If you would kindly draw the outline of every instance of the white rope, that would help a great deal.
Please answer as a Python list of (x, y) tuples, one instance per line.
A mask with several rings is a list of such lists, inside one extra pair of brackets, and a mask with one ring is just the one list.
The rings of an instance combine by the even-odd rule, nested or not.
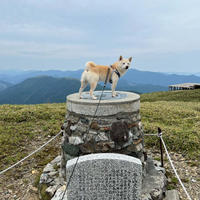
[(186, 189), (179, 176), (177, 173), (177, 172), (174, 166), (169, 154), (164, 141), (162, 137), (162, 132), (159, 136), (162, 142), (167, 155), (169, 161), (172, 168), (173, 169), (176, 176), (183, 189), (187, 196), (189, 200), (192, 200)]
[(144, 136), (159, 136), (156, 134), (144, 134)]
[(4, 174), (4, 173), (13, 168), (28, 158), (39, 151), (53, 140), (63, 132), (61, 130), (58, 134), (53, 137), (48, 141), (40, 147), (27, 156), (22, 159), (16, 163), (4, 170), (0, 172), (0, 175)]

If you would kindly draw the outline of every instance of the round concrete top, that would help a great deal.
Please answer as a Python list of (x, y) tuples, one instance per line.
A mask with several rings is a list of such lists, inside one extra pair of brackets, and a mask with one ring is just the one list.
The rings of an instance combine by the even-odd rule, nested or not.
[[(112, 95), (111, 91), (104, 91), (100, 103), (96, 116), (103, 116), (114, 115), (121, 112), (135, 112), (139, 110), (140, 106), (140, 97), (139, 95), (134, 93), (121, 91), (117, 91), (117, 95), (116, 97), (112, 97)], [(97, 98), (97, 100), (94, 100), (90, 98), (89, 92), (83, 92), (82, 97), (84, 98), (80, 99), (79, 98), (79, 94), (77, 93), (72, 94), (67, 96), (67, 110), (71, 112), (74, 112), (78, 114), (89, 115), (93, 116), (96, 110), (96, 108), (99, 102), (99, 98), (100, 98), (102, 92), (100, 91), (95, 91), (94, 94)]]

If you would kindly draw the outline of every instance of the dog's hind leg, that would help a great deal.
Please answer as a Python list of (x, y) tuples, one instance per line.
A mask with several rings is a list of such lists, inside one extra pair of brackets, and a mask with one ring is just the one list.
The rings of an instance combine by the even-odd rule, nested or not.
[(95, 100), (96, 99), (98, 98), (94, 96), (93, 93), (97, 85), (97, 82), (92, 82), (94, 83), (90, 83), (90, 94), (91, 98)]
[(82, 96), (81, 95), (83, 91), (86, 87), (88, 82), (86, 80), (82, 80), (81, 82), (81, 86), (79, 90), (79, 97), (81, 100)]

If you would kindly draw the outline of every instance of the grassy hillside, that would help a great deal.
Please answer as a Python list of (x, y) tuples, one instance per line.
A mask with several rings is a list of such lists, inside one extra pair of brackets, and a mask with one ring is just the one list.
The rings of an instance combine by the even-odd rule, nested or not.
[[(169, 150), (181, 153), (187, 159), (191, 160), (186, 162), (191, 165), (200, 165), (200, 100), (199, 96), (200, 90), (193, 91), (165, 92), (159, 93), (145, 94), (141, 95), (141, 115), (145, 133), (157, 133), (157, 127), (161, 127), (163, 132), (163, 137)], [(63, 123), (66, 112), (66, 103), (60, 103), (58, 104), (19, 105), (0, 105), (0, 171), (15, 163), (39, 147), (59, 132), (60, 128)], [(25, 161), (20, 165), (11, 170), (10, 170), (0, 177), (0, 187), (2, 192), (6, 195), (5, 191), (11, 190), (15, 191), (24, 191), (31, 185), (37, 186), (41, 172), (46, 164), (55, 158), (60, 152), (60, 145), (61, 137), (59, 137), (47, 146), (41, 151)], [(159, 144), (157, 137), (151, 136), (145, 136), (145, 144), (150, 150)], [(20, 200), (22, 195), (17, 193)]]
[[(61, 104), (54, 104), (32, 105), (0, 105), (0, 161), (0, 170), (16, 162), (37, 148), (46, 141), (52, 136), (59, 132), (60, 128), (64, 121), (65, 111), (65, 103)], [(55, 152), (55, 148), (53, 145), (45, 154), (45, 157), (37, 157), (39, 158), (38, 162), (39, 166), (46, 164), (49, 159), (53, 159), (58, 153), (58, 148)], [(42, 151), (41, 155), (45, 153), (43, 152)]]
[[(180, 152), (188, 158), (196, 159), (200, 160), (200, 100), (199, 96), (200, 90), (193, 91), (165, 92), (159, 93), (145, 94), (141, 95), (141, 115), (145, 133), (157, 133), (157, 127), (161, 127), (163, 131), (163, 136), (169, 149), (175, 151)], [(59, 131), (64, 119), (66, 109), (65, 107), (65, 103), (61, 103), (57, 104), (24, 105), (0, 105), (0, 161), (1, 159), (0, 170), (9, 166), (25, 156), (29, 152), (33, 151), (40, 144), (48, 140), (50, 136), (54, 135)], [(38, 154), (41, 155), (45, 154), (45, 158), (37, 155), (39, 166), (43, 166), (51, 158), (58, 154), (58, 148), (56, 151), (54, 146)], [(158, 140), (153, 137), (145, 136), (145, 144), (151, 148), (156, 145), (158, 145)]]
[[(200, 103), (200, 90), (193, 90), (189, 91), (184, 91), (162, 92), (141, 95), (141, 113), (142, 119), (144, 126), (145, 133), (157, 133), (157, 127), (161, 127), (163, 131), (163, 136), (169, 149), (181, 153), (189, 158), (196, 159), (200, 160)], [(146, 145), (150, 147), (154, 145), (158, 145), (158, 141), (153, 137), (146, 136), (145, 141)]]
[(184, 91), (180, 90), (176, 91), (162, 92), (156, 92), (142, 95), (141, 97), (141, 101), (144, 102), (148, 102), (165, 101), (170, 101), (187, 102), (200, 102), (200, 89), (196, 89), (198, 90), (192, 90)]

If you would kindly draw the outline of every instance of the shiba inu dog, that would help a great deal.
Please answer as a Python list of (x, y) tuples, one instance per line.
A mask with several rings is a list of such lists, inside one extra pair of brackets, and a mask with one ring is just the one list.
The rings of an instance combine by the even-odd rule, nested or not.
[[(108, 72), (108, 79), (111, 84), (112, 82), (112, 97), (114, 97), (117, 95), (115, 91), (115, 89), (117, 85), (117, 83), (120, 77), (124, 75), (129, 68), (132, 60), (132, 57), (125, 59), (121, 56), (120, 56), (118, 61), (111, 65), (112, 66), (98, 65), (91, 61), (86, 63), (86, 67), (81, 77), (81, 86), (79, 90), (79, 98), (82, 98), (81, 95), (88, 83), (90, 84), (90, 95), (92, 99), (96, 99), (98, 98), (94, 96), (93, 93), (99, 81), (103, 81), (105, 82), (107, 74)], [(109, 69), (110, 67), (110, 71)]]

